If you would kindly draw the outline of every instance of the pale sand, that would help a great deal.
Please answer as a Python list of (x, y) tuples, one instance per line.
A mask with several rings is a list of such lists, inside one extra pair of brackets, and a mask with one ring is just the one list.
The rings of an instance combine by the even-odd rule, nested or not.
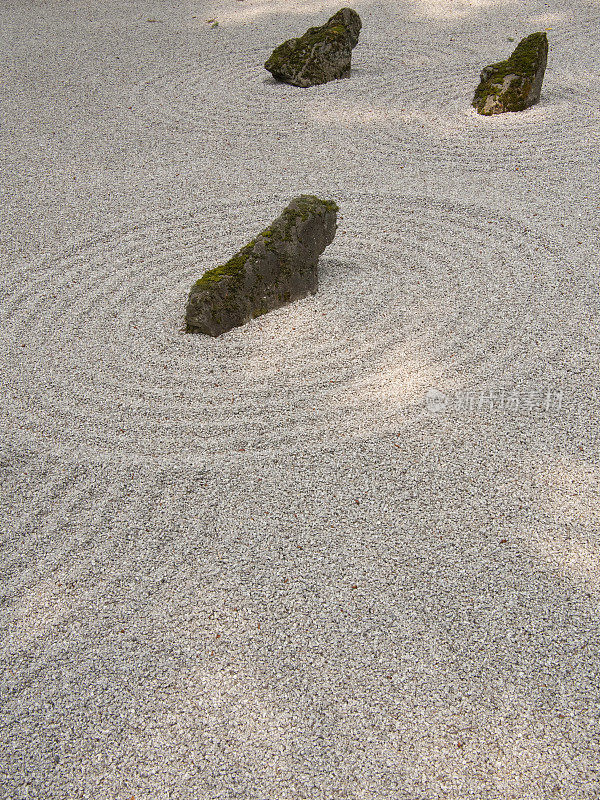
[[(0, 511), (3, 532), (1, 798), (253, 800), (373, 799), (582, 800), (600, 797), (599, 556), (599, 231), (600, 15), (597, 3), (473, 2), (359, 3), (363, 27), (351, 78), (308, 90), (275, 84), (261, 66), (276, 43), (326, 19), (340, 4), (291, 4), (250, 0), (203, 4), (118, 0), (58, 2), (3, 0), (0, 16), (2, 193)], [(215, 339), (180, 334), (186, 292), (194, 279), (232, 254), (303, 191), (337, 200), (342, 212), (337, 238), (322, 257), (320, 293)], [(508, 55), (522, 36), (547, 28), (551, 48), (541, 104), (521, 114), (481, 119), (469, 106), (481, 67)], [(424, 401), (433, 386), (449, 395), (449, 404), (436, 413)], [(519, 399), (519, 409), (499, 408), (500, 389)]]

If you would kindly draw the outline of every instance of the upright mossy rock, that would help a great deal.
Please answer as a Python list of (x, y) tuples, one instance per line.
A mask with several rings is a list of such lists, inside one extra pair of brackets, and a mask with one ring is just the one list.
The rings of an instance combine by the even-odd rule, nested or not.
[(476, 90), (472, 104), (480, 114), (490, 115), (513, 111), (521, 111), (538, 102), (540, 97), (541, 89), (547, 62), (548, 46), (546, 34), (541, 31), (530, 35), (521, 41), (507, 60), (487, 66), (481, 71), (480, 84)]
[(186, 312), (186, 329), (188, 333), (201, 333), (217, 336), (254, 318), (290, 302), (316, 292), (318, 285), (318, 258), (335, 236), (338, 206), (332, 201), (324, 201), (312, 195), (303, 195), (294, 199), (271, 225), (223, 265), (207, 272), (193, 285), (189, 295)]
[(350, 73), (352, 49), (357, 45), (362, 23), (357, 12), (349, 8), (342, 8), (322, 26), (310, 28), (302, 37), (288, 40), (275, 49), (265, 64), (265, 68), (277, 79), (304, 88), (325, 83), (346, 76)]

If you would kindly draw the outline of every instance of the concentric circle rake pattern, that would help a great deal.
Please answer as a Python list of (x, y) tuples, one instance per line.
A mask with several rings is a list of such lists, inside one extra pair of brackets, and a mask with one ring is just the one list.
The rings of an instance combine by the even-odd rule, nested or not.
[[(7, 277), (2, 322), (10, 367), (4, 413), (8, 425), (38, 441), (121, 458), (205, 460), (245, 450), (317, 447), (347, 435), (374, 435), (382, 432), (382, 418), (376, 395), (388, 374), (400, 390), (419, 370), (456, 368), (462, 357), (483, 365), (493, 356), (496, 369), (502, 367), (505, 342), (525, 328), (544, 292), (543, 272), (557, 270), (561, 254), (517, 221), (488, 214), (484, 209), (411, 199), (361, 196), (338, 198), (342, 211), (337, 238), (321, 260), (320, 290), (315, 295), (264, 316), (217, 339), (181, 333), (186, 296), (193, 279), (232, 254), (277, 213), (284, 199), (236, 204), (222, 202), (197, 214), (183, 213), (108, 232), (75, 245), (26, 272), (17, 269)], [(401, 392), (386, 398), (394, 407), (404, 403)]]
[[(302, 174), (317, 152), (323, 165), (336, 162), (341, 170), (371, 173), (377, 164), (399, 164), (456, 169), (460, 163), (468, 164), (468, 171), (488, 172), (492, 163), (496, 169), (523, 161), (540, 168), (551, 149), (557, 158), (589, 161), (597, 146), (589, 134), (600, 122), (600, 82), (595, 60), (591, 59), (589, 70), (575, 72), (567, 54), (557, 45), (551, 55), (540, 103), (523, 113), (481, 117), (470, 106), (481, 68), (492, 59), (490, 53), (438, 35), (425, 53), (419, 40), (406, 35), (401, 41), (386, 39), (357, 50), (351, 78), (304, 90), (271, 81), (261, 65), (268, 46), (231, 52), (225, 72), (200, 59), (179, 70), (156, 76), (139, 85), (129, 101), (135, 112), (147, 118), (203, 131), (203, 154), (209, 158), (240, 138), (248, 142), (257, 161), (285, 164)], [(506, 55), (515, 44), (506, 40)]]

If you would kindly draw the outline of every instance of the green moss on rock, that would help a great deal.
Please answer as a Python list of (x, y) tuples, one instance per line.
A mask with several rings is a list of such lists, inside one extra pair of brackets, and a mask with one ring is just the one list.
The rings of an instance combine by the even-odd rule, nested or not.
[(193, 288), (198, 292), (205, 288), (209, 288), (215, 283), (220, 281), (224, 278), (231, 278), (241, 274), (246, 262), (251, 255), (257, 240), (255, 238), (224, 264), (207, 272), (195, 283)]
[(480, 83), (475, 92), (472, 104), (480, 114), (489, 115), (511, 111), (523, 110), (538, 102), (547, 61), (548, 45), (546, 34), (542, 31), (530, 35), (521, 41), (508, 59), (485, 67), (481, 72)]
[(353, 9), (343, 8), (334, 15), (322, 26), (310, 28), (302, 37), (288, 40), (275, 49), (265, 64), (265, 68), (271, 72), (275, 78), (305, 88), (346, 76), (350, 72), (352, 48), (357, 45), (361, 24), (360, 17)]
[(193, 286), (193, 290), (198, 291), (211, 288), (214, 284), (226, 279), (230, 280), (243, 276), (247, 260), (252, 257), (258, 243), (262, 242), (266, 249), (275, 250), (278, 243), (290, 241), (292, 232), (296, 225), (299, 218), (305, 221), (321, 206), (334, 214), (340, 209), (334, 201), (324, 201), (313, 195), (302, 195), (297, 198), (284, 211), (277, 221), (263, 231), (224, 264), (206, 272)]
[(192, 286), (186, 311), (186, 329), (188, 333), (200, 332), (215, 336), (293, 300), (315, 291), (317, 286), (317, 264), (319, 255), (334, 237), (338, 207), (334, 201), (324, 201), (313, 195), (303, 195), (294, 199), (277, 219), (224, 264), (207, 272)]

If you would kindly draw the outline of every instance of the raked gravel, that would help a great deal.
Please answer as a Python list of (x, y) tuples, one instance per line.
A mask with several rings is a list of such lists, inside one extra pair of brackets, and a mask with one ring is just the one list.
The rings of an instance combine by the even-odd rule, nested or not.
[[(600, 796), (600, 346), (598, 149), (600, 138), (600, 19), (596, 3), (435, 0), (359, 3), (363, 27), (350, 78), (306, 90), (274, 83), (262, 66), (275, 44), (327, 19), (339, 5), (265, 0), (172, 3), (119, 0), (2, 0), (1, 21), (0, 437), (1, 613), (0, 798), (40, 800), (597, 800)], [(339, 202), (338, 236), (322, 257), (319, 293), (215, 339), (182, 334), (184, 303), (192, 280), (236, 251), (303, 191)], [(523, 113), (481, 119), (469, 106), (481, 67), (509, 55), (520, 37), (546, 29), (551, 50), (540, 104)]]

